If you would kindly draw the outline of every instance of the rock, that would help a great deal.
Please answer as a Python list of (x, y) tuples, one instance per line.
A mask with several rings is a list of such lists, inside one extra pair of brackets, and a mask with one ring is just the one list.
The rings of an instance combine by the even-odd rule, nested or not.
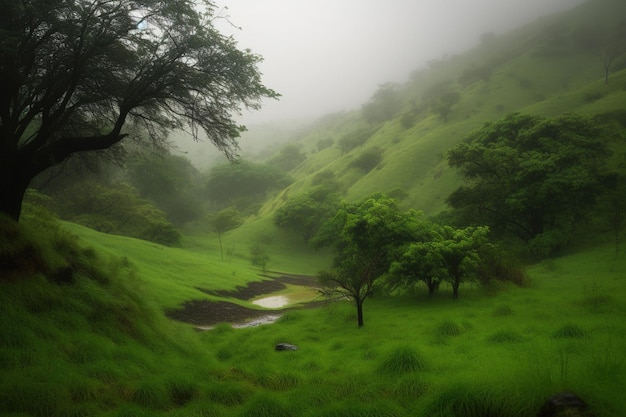
[(545, 401), (537, 417), (557, 417), (561, 416), (578, 417), (592, 417), (592, 415), (586, 412), (587, 406), (586, 402), (575, 394), (570, 392), (564, 392), (554, 395)]
[(296, 345), (294, 345), (286, 343), (277, 343), (275, 349), (276, 351), (295, 350), (299, 349), (298, 348)]

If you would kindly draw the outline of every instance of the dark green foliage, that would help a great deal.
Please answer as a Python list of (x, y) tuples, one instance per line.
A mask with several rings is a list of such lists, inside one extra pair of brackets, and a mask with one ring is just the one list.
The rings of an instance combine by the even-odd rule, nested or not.
[(388, 283), (395, 287), (399, 286), (410, 287), (415, 285), (420, 281), (425, 283), (431, 296), (443, 280), (449, 282), (453, 289), (453, 298), (458, 298), (458, 291), (461, 283), (476, 279), (481, 259), (480, 254), (481, 248), (487, 244), (487, 235), (489, 231), (487, 227), (470, 227), (462, 229), (456, 229), (450, 226), (441, 226), (434, 224), (423, 224), (418, 235), (420, 239), (410, 243), (402, 248), (401, 256), (391, 264), (389, 272)]
[(341, 150), (342, 155), (349, 152), (355, 148), (362, 145), (374, 134), (375, 130), (371, 128), (362, 128), (347, 134), (340, 139), (339, 138), (338, 145)]
[(274, 222), (278, 227), (294, 231), (302, 237), (306, 244), (317, 233), (323, 223), (334, 215), (339, 205), (339, 196), (335, 191), (334, 187), (326, 185), (319, 185), (307, 193), (289, 199), (285, 204), (275, 211), (274, 216)]
[(293, 181), (284, 171), (271, 165), (254, 163), (242, 160), (237, 162), (227, 164), (216, 167), (212, 170), (208, 178), (206, 191), (209, 199), (214, 207), (219, 208), (234, 206), (240, 211), (245, 212), (256, 203), (262, 202), (270, 191), (284, 188)]
[(512, 233), (527, 243), (533, 252), (544, 256), (563, 246), (568, 240), (574, 226), (587, 218), (600, 192), (603, 170), (610, 154), (607, 149), (606, 132), (591, 119), (585, 116), (567, 115), (552, 119), (545, 119), (535, 116), (511, 114), (496, 122), (486, 123), (483, 127), (466, 138), (463, 142), (449, 151), (447, 160), (451, 166), (459, 168), (467, 182), (448, 197), (448, 203), (454, 208), (461, 211), (469, 223), (479, 222), (490, 225), (495, 231)]
[(383, 359), (378, 368), (378, 372), (388, 375), (398, 376), (409, 373), (426, 370), (428, 366), (425, 358), (416, 350), (410, 346), (399, 346), (387, 354)]
[(380, 164), (383, 158), (382, 155), (384, 151), (381, 149), (376, 147), (374, 148), (370, 148), (364, 151), (353, 160), (350, 164), (352, 166), (358, 168), (362, 170), (366, 173), (370, 171)]
[[(107, 1), (77, 2), (34, 0), (26, 5), (17, 0), (3, 2), (0, 50), (0, 62), (4, 63), (0, 76), (3, 93), (0, 108), (2, 131), (0, 135), (0, 211), (19, 220), (23, 195), (33, 177), (79, 152), (108, 149), (129, 137), (150, 142), (158, 147), (166, 147), (166, 132), (188, 128), (196, 140), (204, 133), (209, 141), (232, 159), (237, 149), (236, 140), (244, 129), (233, 118), (244, 108), (258, 108), (263, 97), (278, 97), (276, 93), (261, 84), (257, 66), (261, 58), (248, 50), (239, 50), (233, 39), (218, 32), (213, 24), (215, 8), (210, 2), (202, 5), (180, 2), (166, 6), (160, 1), (138, 3), (128, 0), (119, 1), (114, 7)], [(148, 33), (138, 28), (138, 21), (150, 21)]]
[(131, 184), (139, 191), (140, 197), (151, 200), (160, 209), (165, 212), (167, 219), (176, 225), (180, 225), (200, 217), (200, 175), (187, 158), (168, 154), (162, 155), (140, 155), (127, 165)]
[(295, 168), (307, 158), (306, 154), (302, 153), (301, 147), (293, 144), (289, 144), (281, 149), (279, 153), (268, 161), (267, 160), (267, 165), (280, 168), (287, 173)]
[(337, 252), (331, 271), (321, 271), (318, 276), (322, 285), (326, 286), (330, 292), (338, 291), (355, 302), (357, 309), (357, 322), (359, 327), (363, 326), (363, 301), (373, 293), (376, 281), (388, 270), (402, 245), (416, 238), (415, 234), (419, 231), (418, 213), (414, 211), (401, 212), (396, 201), (381, 194), (375, 194), (355, 204), (343, 203), (333, 218), (327, 221), (315, 238), (315, 244), (321, 246), (334, 246)]
[(79, 182), (61, 193), (57, 193), (52, 206), (67, 219), (102, 232), (125, 235), (155, 242), (166, 245), (177, 245), (180, 241), (180, 234), (166, 218), (165, 213), (155, 207), (149, 202), (139, 198), (135, 189), (127, 184), (122, 183), (107, 185), (94, 182)]
[(527, 277), (523, 265), (511, 255), (510, 251), (506, 251), (500, 247), (495, 245), (483, 245), (479, 252), (480, 260), (477, 271), (477, 278), (481, 285), (487, 287), (494, 281), (509, 282), (519, 286), (524, 286), (527, 282)]

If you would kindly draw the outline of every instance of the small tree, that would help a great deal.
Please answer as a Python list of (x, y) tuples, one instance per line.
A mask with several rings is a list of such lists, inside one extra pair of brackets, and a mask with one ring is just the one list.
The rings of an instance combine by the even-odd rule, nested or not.
[(217, 231), (220, 248), (221, 260), (224, 261), (222, 241), (222, 233), (236, 228), (243, 224), (243, 219), (239, 211), (233, 207), (229, 207), (221, 210), (210, 217), (210, 222), (213, 230)]
[(344, 295), (354, 301), (357, 309), (357, 319), (358, 327), (363, 327), (363, 302), (373, 293), (375, 281), (388, 271), (389, 267), (398, 254), (398, 248), (407, 242), (414, 240), (417, 227), (417, 214), (414, 210), (404, 213), (399, 210), (396, 201), (380, 194), (376, 194), (356, 204), (343, 203), (335, 215), (325, 226), (315, 239), (320, 246), (333, 244), (337, 251), (331, 270), (320, 272), (318, 276), (323, 285)]
[(425, 241), (410, 243), (404, 250), (401, 256), (391, 265), (389, 281), (394, 286), (411, 286), (420, 281), (426, 283), (430, 297), (443, 281), (447, 281), (451, 284), (453, 291), (453, 298), (458, 299), (458, 291), (461, 283), (471, 278), (477, 270), (479, 265), (479, 249), (486, 243), (487, 227), (458, 229), (448, 226), (431, 225), (428, 231), (428, 236)]
[(487, 236), (489, 229), (486, 227), (470, 227), (463, 229), (458, 229), (448, 226), (442, 226), (438, 234), (440, 234), (433, 243), (432, 248), (437, 257), (442, 263), (439, 271), (443, 273), (442, 278), (451, 284), (453, 291), (453, 298), (458, 300), (458, 291), (461, 283), (472, 278), (478, 269), (480, 260), (479, 253), (479, 248), (487, 242)]
[(444, 273), (443, 266), (443, 260), (440, 253), (434, 249), (432, 241), (427, 242), (416, 242), (409, 244), (400, 258), (391, 265), (389, 278), (389, 282), (392, 287), (410, 287), (415, 285), (421, 281), (426, 285), (430, 298), (438, 288), (442, 280)]
[(500, 232), (505, 231), (513, 233), (543, 256), (565, 244), (574, 225), (588, 216), (602, 190), (601, 185), (610, 152), (607, 146), (607, 133), (598, 122), (588, 117), (571, 114), (552, 119), (520, 114), (511, 114), (498, 121), (486, 124), (448, 152), (448, 162), (453, 167), (458, 167), (465, 178), (464, 184), (449, 196), (448, 203), (471, 224), (485, 224)]

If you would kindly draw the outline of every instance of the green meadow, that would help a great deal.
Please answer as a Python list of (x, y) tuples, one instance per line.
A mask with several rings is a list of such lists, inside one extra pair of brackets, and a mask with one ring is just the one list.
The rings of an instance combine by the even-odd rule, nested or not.
[[(596, 416), (620, 416), (626, 408), (623, 387), (626, 382), (626, 306), (620, 296), (626, 292), (624, 256), (616, 258), (613, 244), (599, 245), (530, 266), (526, 287), (498, 283), (488, 288), (464, 286), (456, 302), (445, 287), (430, 300), (423, 292), (368, 299), (365, 308), (366, 325), (356, 328), (354, 307), (346, 301), (332, 302), (313, 309), (288, 309), (276, 323), (237, 330), (225, 322), (208, 331), (196, 331), (193, 326), (164, 318), (163, 311), (190, 299), (216, 299), (196, 289), (230, 289), (261, 277), (248, 263), (220, 260), (216, 251), (203, 253), (213, 245), (214, 236), (190, 236), (191, 249), (169, 248), (124, 237), (101, 234), (73, 224), (65, 224), (31, 243), (48, 263), (58, 256), (84, 267), (73, 284), (59, 284), (40, 277), (1, 281), (0, 346), (0, 411), (3, 415), (26, 416), (449, 416), (533, 416), (546, 398), (561, 391), (573, 391), (586, 400)], [(298, 345), (297, 351), (274, 351), (277, 342)], [(34, 232), (28, 224), (21, 226), (25, 241)]]
[[(367, 122), (359, 111), (332, 115), (313, 124), (290, 140), (307, 158), (288, 173), (294, 181), (284, 189), (274, 190), (242, 226), (222, 234), (223, 261), (218, 238), (204, 217), (179, 228), (182, 242), (173, 247), (128, 237), (102, 233), (52, 216), (28, 203), (19, 224), (0, 219), (0, 416), (15, 417), (220, 417), (388, 417), (535, 417), (546, 399), (558, 393), (573, 392), (590, 405), (586, 417), (621, 417), (626, 415), (626, 262), (623, 243), (616, 249), (615, 232), (623, 242), (624, 222), (614, 227), (606, 204), (590, 212), (585, 222), (575, 223), (571, 241), (553, 256), (542, 260), (527, 253), (519, 241), (501, 240), (500, 246), (523, 262), (527, 280), (522, 287), (493, 280), (487, 287), (465, 282), (456, 301), (446, 283), (429, 299), (425, 286), (390, 295), (381, 290), (364, 302), (365, 327), (357, 328), (355, 306), (347, 301), (323, 301), (313, 289), (289, 282), (283, 289), (242, 299), (236, 296), (237, 289), (285, 274), (312, 276), (330, 267), (335, 254), (329, 249), (315, 250), (296, 233), (276, 227), (273, 214), (291, 198), (311, 191), (320, 177), (335, 182), (343, 200), (354, 202), (374, 192), (400, 192), (402, 209), (416, 209), (431, 217), (447, 209), (446, 198), (463, 183), (458, 172), (447, 165), (446, 151), (487, 122), (514, 111), (552, 118), (569, 112), (605, 117), (614, 126), (609, 167), (614, 173), (626, 173), (626, 54), (619, 55), (605, 85), (601, 58), (575, 41), (592, 22), (603, 22), (599, 32), (615, 30), (626, 13), (624, 0), (593, 0), (570, 11), (538, 20), (459, 56), (448, 57), (429, 70), (417, 71), (399, 91), (406, 105), (400, 114), (376, 125)], [(169, 317), (188, 303), (230, 303), (262, 315), (265, 310), (252, 302), (273, 294), (290, 298), (276, 323), (236, 329), (232, 322), (220, 322), (207, 331)], [(458, 100), (444, 119), (421, 101), (434, 86), (445, 84), (458, 93)], [(354, 162), (371, 150), (380, 155), (380, 162), (367, 172)], [(343, 138), (364, 134), (362, 143), (347, 151), (340, 147)], [(296, 344), (297, 351), (275, 351), (277, 343)], [(470, 82), (461, 82), (472, 71), (484, 74)], [(329, 140), (330, 145), (318, 150), (319, 139)]]

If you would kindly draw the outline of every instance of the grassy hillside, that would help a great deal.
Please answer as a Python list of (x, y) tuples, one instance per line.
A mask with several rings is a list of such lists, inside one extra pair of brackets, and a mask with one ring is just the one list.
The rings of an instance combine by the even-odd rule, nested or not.
[[(41, 224), (25, 222), (19, 233), (3, 224), (3, 235), (20, 236), (22, 251), (14, 251), (17, 260), (37, 252), (42, 264), (26, 266), (44, 271), (27, 276), (0, 279), (0, 416), (392, 416), (533, 416), (547, 397), (569, 389), (585, 399), (597, 417), (621, 416), (626, 408), (621, 389), (626, 381), (626, 310), (618, 295), (626, 291), (623, 275), (626, 265), (623, 255), (617, 258), (611, 245), (601, 246), (530, 267), (528, 288), (503, 285), (488, 289), (464, 286), (456, 303), (446, 287), (431, 300), (421, 294), (368, 300), (365, 307), (365, 328), (356, 329), (354, 307), (346, 301), (310, 309), (289, 311), (274, 325), (235, 330), (227, 324), (199, 334), (188, 325), (165, 319), (164, 311), (189, 298), (235, 302), (252, 308), (251, 303), (207, 294), (196, 289), (225, 290), (259, 277), (242, 261), (223, 262), (205, 253), (206, 242), (196, 235), (194, 249), (173, 249), (126, 238), (102, 234), (71, 224), (41, 231)], [(48, 272), (66, 262), (75, 266), (73, 281), (60, 281)], [(275, 352), (274, 345), (280, 342), (294, 343), (300, 348), (293, 352)], [(306, 256), (293, 252), (295, 264)]]
[[(325, 118), (292, 140), (308, 152), (308, 159), (290, 173), (297, 181), (265, 205), (260, 212), (260, 218), (268, 217), (290, 197), (305, 192), (311, 188), (315, 175), (329, 171), (341, 185), (346, 199), (355, 200), (376, 192), (390, 192), (399, 188), (408, 194), (402, 205), (424, 211), (429, 216), (446, 209), (445, 198), (460, 185), (461, 180), (455, 171), (449, 168), (445, 159), (446, 151), (484, 123), (514, 111), (551, 117), (571, 112), (593, 115), (623, 110), (626, 102), (626, 52), (618, 56), (613, 63), (608, 84), (604, 82), (603, 62), (601, 58), (602, 43), (589, 46), (591, 40), (621, 31), (622, 17), (626, 15), (626, 3), (615, 0), (589, 1), (572, 11), (540, 19), (510, 33), (495, 37), (463, 55), (449, 57), (415, 73), (405, 85), (400, 86), (400, 94), (406, 105), (395, 117), (385, 123), (369, 125), (360, 111)], [(434, 87), (455, 90), (460, 96), (445, 120), (426, 105)], [(382, 151), (382, 161), (368, 172), (353, 165), (362, 153), (372, 150)], [(365, 132), (365, 142), (346, 153), (340, 149), (340, 140), (356, 132)], [(319, 140), (331, 140), (333, 145), (320, 150), (316, 147)], [(246, 226), (236, 233), (246, 235)]]
[[(287, 309), (273, 325), (236, 329), (225, 322), (206, 332), (167, 317), (188, 302), (261, 310), (250, 297), (234, 297), (235, 288), (264, 279), (262, 265), (250, 263), (254, 255), (263, 257), (266, 270), (311, 275), (329, 266), (332, 253), (310, 249), (297, 235), (275, 228), (272, 215), (288, 198), (311, 189), (316, 174), (329, 171), (341, 185), (346, 199), (354, 200), (376, 191), (406, 190), (407, 197), (401, 204), (435, 214), (444, 208), (446, 196), (461, 183), (457, 173), (447, 167), (444, 152), (481, 124), (513, 110), (548, 116), (574, 111), (593, 115), (623, 109), (626, 99), (626, 58), (618, 59), (607, 86), (604, 82), (601, 60), (592, 53), (579, 50), (571, 41), (587, 25), (613, 29), (626, 13), (626, 3), (620, 0), (593, 0), (568, 13), (546, 18), (495, 39), (462, 56), (447, 58), (432, 68), (417, 72), (401, 91), (407, 105), (399, 115), (381, 124), (369, 125), (358, 112), (330, 116), (309, 127), (294, 140), (308, 152), (308, 159), (290, 173), (297, 181), (275, 196), (241, 227), (224, 234), (225, 260), (221, 260), (217, 236), (198, 225), (184, 231), (181, 247), (171, 248), (140, 240), (104, 234), (72, 223), (58, 223), (29, 206), (20, 226), (0, 218), (0, 416), (26, 417), (133, 416), (285, 416), (294, 417), (343, 416), (534, 417), (546, 398), (563, 391), (573, 391), (586, 401), (594, 417), (617, 417), (626, 414), (626, 307), (619, 296), (626, 292), (626, 257), (615, 251), (610, 233), (594, 224), (584, 230), (586, 240), (556, 258), (528, 266), (528, 285), (522, 288), (500, 283), (487, 288), (463, 285), (458, 302), (451, 299), (451, 290), (444, 286), (431, 300), (422, 292), (368, 299), (365, 304), (365, 328), (356, 327), (354, 306), (347, 302), (328, 303), (312, 309)], [(419, 106), (429, 88), (445, 81), (461, 93), (446, 120)], [(352, 164), (367, 149), (382, 150), (382, 161), (368, 173)], [(338, 141), (356, 132), (365, 135), (364, 143), (344, 153)], [(489, 75), (470, 82), (459, 81), (465, 73), (489, 64)], [(273, 349), (279, 341), (298, 345), (297, 351), (278, 352)], [(626, 152), (617, 143), (616, 166), (626, 166)], [(319, 139), (332, 139), (334, 145), (318, 150)], [(296, 294), (298, 301), (311, 299), (311, 294)], [(280, 294), (301, 291), (289, 285)]]

